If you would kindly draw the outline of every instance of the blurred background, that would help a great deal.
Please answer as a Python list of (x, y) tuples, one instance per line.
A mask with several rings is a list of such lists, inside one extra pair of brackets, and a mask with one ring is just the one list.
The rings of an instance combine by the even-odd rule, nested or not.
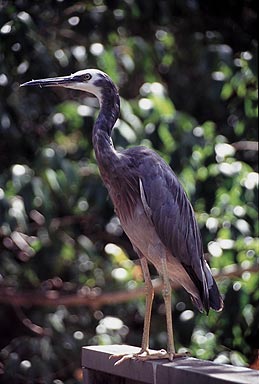
[[(92, 127), (98, 112), (96, 100), (82, 93), (61, 89), (20, 89), (19, 84), (32, 79), (66, 75), (81, 69), (93, 67), (107, 72), (119, 87), (121, 96), (121, 115), (112, 134), (117, 149), (140, 144), (153, 148), (171, 165), (184, 187), (194, 207), (202, 235), (205, 253), (225, 301), (225, 307), (222, 313), (199, 314), (192, 305), (188, 295), (178, 287), (173, 290), (174, 323), (177, 350), (189, 349), (194, 357), (243, 366), (258, 367), (259, 322), (258, 225), (257, 216), (258, 194), (257, 62), (256, 1), (245, 0), (220, 2), (197, 0), (102, 0), (88, 1), (48, 0), (42, 1), (2, 0), (0, 4), (0, 316), (0, 382), (5, 383), (34, 383), (75, 384), (81, 382), (80, 355), (82, 345), (126, 343), (140, 347), (145, 306), (141, 268), (127, 238), (123, 233), (99, 174), (91, 142)], [(162, 296), (157, 294), (154, 303), (150, 347), (161, 348), (166, 346), (166, 329)], [(156, 271), (151, 268), (152, 276), (157, 279)]]

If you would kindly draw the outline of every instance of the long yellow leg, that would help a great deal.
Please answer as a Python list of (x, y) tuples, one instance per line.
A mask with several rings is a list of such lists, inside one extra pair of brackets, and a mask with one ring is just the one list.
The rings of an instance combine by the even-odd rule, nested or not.
[[(161, 269), (160, 271), (163, 282), (162, 294), (164, 299), (166, 316), (167, 336), (168, 340), (167, 351), (163, 350), (150, 352), (142, 349), (140, 353), (132, 357), (141, 360), (168, 359), (171, 361), (176, 357), (187, 357), (189, 353), (176, 353), (175, 350), (173, 330), (172, 314), (172, 310), (171, 297), (172, 297), (170, 280), (169, 279), (167, 266), (166, 255), (163, 251), (161, 257)], [(146, 313), (149, 326), (150, 324), (150, 318), (147, 317), (151, 315)], [(142, 352), (146, 352), (145, 354)], [(145, 325), (144, 330), (145, 332)], [(149, 333), (149, 327), (148, 330)]]
[(169, 360), (173, 360), (173, 358), (175, 355), (175, 349), (174, 340), (173, 329), (172, 310), (172, 306), (171, 301), (172, 297), (170, 281), (168, 275), (166, 259), (167, 258), (163, 257), (161, 258), (162, 268), (162, 274), (163, 284), (162, 293), (165, 305), (166, 319), (167, 331), (168, 343), (167, 350), (169, 357), (168, 355)]
[(174, 357), (185, 357), (189, 355), (185, 353), (179, 354), (175, 352), (173, 329), (172, 319), (171, 292), (171, 287), (167, 267), (166, 254), (162, 252), (161, 259), (161, 276), (163, 280), (163, 286), (162, 293), (165, 305), (167, 332), (168, 342), (167, 351), (163, 350), (159, 351), (149, 351), (149, 340), (151, 316), (152, 305), (154, 296), (154, 290), (151, 279), (146, 258), (138, 252), (140, 258), (146, 290), (146, 308), (144, 320), (144, 325), (141, 348), (140, 352), (126, 355), (114, 355), (110, 357), (121, 358), (114, 364), (117, 365), (128, 359), (133, 358), (139, 360), (168, 359), (172, 361)]
[(145, 310), (144, 323), (142, 339), (141, 346), (141, 350), (137, 354), (127, 355), (114, 355), (110, 357), (114, 358), (119, 357), (120, 359), (114, 364), (116, 365), (120, 364), (124, 361), (131, 358), (137, 358), (140, 356), (144, 357), (149, 356), (149, 343), (150, 329), (151, 317), (152, 305), (154, 297), (154, 290), (148, 267), (148, 263), (145, 257), (136, 249), (135, 249), (140, 259), (143, 275), (145, 287), (146, 303)]
[(154, 297), (154, 290), (151, 279), (146, 258), (142, 257), (140, 259), (144, 280), (145, 285), (146, 303), (143, 332), (142, 339), (141, 348), (141, 352), (147, 352), (147, 351), (149, 347), (149, 341), (150, 329), (151, 317), (152, 305)]

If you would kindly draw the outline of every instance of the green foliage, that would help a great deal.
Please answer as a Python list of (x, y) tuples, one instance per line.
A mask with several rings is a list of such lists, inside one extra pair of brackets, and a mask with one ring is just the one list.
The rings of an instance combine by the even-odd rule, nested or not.
[[(1, 292), (30, 292), (36, 296), (45, 294), (50, 297), (90, 294), (95, 297), (103, 293), (130, 290), (142, 285), (140, 267), (134, 260), (136, 256), (122, 231), (99, 175), (91, 142), (91, 130), (98, 111), (96, 101), (82, 94), (62, 89), (20, 89), (19, 84), (31, 79), (67, 74), (89, 67), (96, 67), (107, 72), (121, 89), (121, 114), (112, 135), (117, 148), (143, 144), (154, 149), (169, 162), (181, 181), (194, 207), (201, 230), (205, 250), (214, 273), (222, 277), (217, 280), (225, 302), (225, 309), (220, 313), (211, 313), (207, 316), (195, 312), (187, 294), (181, 289), (173, 293), (175, 335), (178, 348), (189, 348), (194, 356), (239, 365), (249, 365), (254, 351), (258, 346), (259, 294), (258, 259), (259, 254), (257, 209), (258, 205), (258, 166), (255, 145), (257, 138), (258, 93), (256, 55), (257, 43), (255, 29), (256, 10), (253, 2), (225, 2), (222, 9), (212, 2), (192, 1), (107, 1), (103, 0), (72, 2), (48, 0), (44, 2), (4, 1), (0, 10), (0, 93), (0, 285)], [(80, 383), (80, 347), (90, 344), (127, 343), (140, 346), (145, 306), (142, 298), (126, 303), (99, 307), (89, 306), (12, 306), (4, 303), (0, 312), (1, 332), (0, 375), (3, 383), (17, 382)], [(150, 345), (154, 348), (164, 348), (166, 343), (163, 298), (157, 296), (154, 304)]]

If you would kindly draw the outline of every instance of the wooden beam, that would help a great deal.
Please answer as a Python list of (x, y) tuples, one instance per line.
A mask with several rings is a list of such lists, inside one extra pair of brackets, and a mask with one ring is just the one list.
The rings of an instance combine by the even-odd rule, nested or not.
[[(84, 286), (75, 293), (71, 293), (57, 290), (50, 289), (46, 291), (39, 290), (21, 291), (13, 287), (0, 286), (0, 303), (15, 306), (29, 307), (34, 306), (44, 306), (55, 307), (59, 305), (64, 305), (68, 307), (79, 306), (87, 306), (94, 309), (98, 309), (105, 305), (114, 305), (136, 299), (145, 295), (145, 290), (144, 285), (131, 290), (118, 291), (112, 292), (100, 292)], [(259, 265), (253, 265), (247, 268), (243, 268), (235, 264), (233, 264), (224, 268), (213, 275), (217, 281), (227, 278), (232, 279), (232, 278), (241, 277), (244, 272), (255, 273), (259, 273)], [(153, 285), (156, 292), (160, 292), (163, 284), (159, 278), (153, 280)], [(171, 283), (172, 289), (177, 289), (181, 287), (177, 282)]]
[(171, 362), (167, 360), (144, 361), (138, 361), (131, 359), (123, 362), (122, 364), (115, 366), (116, 359), (108, 359), (112, 354), (129, 354), (138, 352), (140, 348), (124, 345), (112, 345), (108, 346), (95, 346), (83, 347), (82, 352), (83, 384), (102, 384), (106, 383), (113, 384), (145, 384), (182, 384), (186, 383), (191, 384), (259, 384), (259, 372), (248, 368), (219, 364), (209, 361), (196, 359), (190, 357), (182, 358), (178, 358)]

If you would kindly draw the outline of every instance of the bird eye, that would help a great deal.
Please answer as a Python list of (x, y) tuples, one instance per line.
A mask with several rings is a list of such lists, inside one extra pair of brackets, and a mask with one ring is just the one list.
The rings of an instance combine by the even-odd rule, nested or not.
[(90, 80), (92, 76), (91, 75), (90, 73), (86, 73), (84, 76), (85, 81), (86, 80)]

